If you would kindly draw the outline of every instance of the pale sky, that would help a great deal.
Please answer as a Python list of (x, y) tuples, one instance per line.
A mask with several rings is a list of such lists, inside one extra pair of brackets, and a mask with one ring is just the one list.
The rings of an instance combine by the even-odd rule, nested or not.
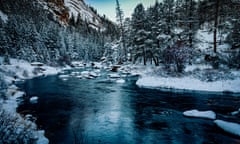
[[(110, 20), (115, 21), (116, 21), (116, 0), (85, 0), (85, 2), (95, 8), (98, 12), (101, 15), (105, 14)], [(120, 6), (124, 13), (124, 17), (130, 17), (134, 10), (137, 4), (142, 3), (143, 3), (145, 8), (149, 7), (150, 5), (154, 5), (156, 1), (157, 0), (119, 0)]]

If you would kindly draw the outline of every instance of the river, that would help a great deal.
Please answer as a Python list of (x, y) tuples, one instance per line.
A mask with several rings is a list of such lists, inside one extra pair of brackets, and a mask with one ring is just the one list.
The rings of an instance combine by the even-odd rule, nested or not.
[[(227, 133), (217, 127), (212, 120), (184, 117), (182, 113), (187, 110), (195, 109), (204, 110), (212, 110), (216, 112), (218, 118), (232, 120), (236, 122), (240, 122), (239, 116), (231, 116), (230, 112), (237, 110), (240, 104), (240, 97), (229, 94), (213, 94), (193, 92), (176, 92), (156, 90), (140, 88), (135, 85), (137, 77), (125, 77), (125, 84), (119, 84), (114, 81), (107, 78), (106, 74), (103, 73), (103, 76), (93, 79), (80, 79), (72, 77), (64, 80), (56, 76), (39, 77), (25, 82), (18, 86), (26, 92), (26, 96), (22, 97), (18, 108), (18, 112), (24, 115), (29, 114), (36, 118), (36, 122), (39, 128), (45, 130), (47, 136), (52, 144), (69, 144), (94, 143), (105, 144), (154, 144), (211, 144), (232, 144), (240, 143), (240, 138)], [(38, 103), (30, 103), (29, 98), (33, 96), (39, 96)], [(70, 73), (71, 71), (65, 72)]]

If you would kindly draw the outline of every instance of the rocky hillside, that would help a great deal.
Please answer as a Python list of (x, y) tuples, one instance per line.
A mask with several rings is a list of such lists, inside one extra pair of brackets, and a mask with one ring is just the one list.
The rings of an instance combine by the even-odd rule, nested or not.
[(57, 20), (61, 23), (65, 25), (68, 25), (71, 18), (76, 22), (79, 18), (84, 21), (87, 22), (90, 27), (95, 29), (103, 31), (105, 29), (103, 25), (103, 21), (102, 21), (100, 16), (91, 8), (85, 4), (86, 3), (82, 0), (38, 0), (41, 5), (46, 9), (53, 13), (55, 17), (55, 20)]

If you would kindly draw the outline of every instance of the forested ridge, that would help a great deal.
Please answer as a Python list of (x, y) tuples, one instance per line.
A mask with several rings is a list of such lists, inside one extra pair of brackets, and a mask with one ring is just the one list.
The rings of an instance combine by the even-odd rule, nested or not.
[(104, 17), (97, 16), (101, 21), (101, 27), (104, 27), (104, 31), (102, 31), (92, 28), (89, 22), (85, 21), (80, 15), (76, 18), (66, 15), (65, 20), (64, 18), (67, 8), (62, 8), (60, 7), (58, 11), (54, 9), (52, 10), (47, 6), (52, 5), (56, 7), (62, 4), (52, 1), (38, 1), (22, 0), (18, 1), (10, 0), (1, 0), (0, 10), (8, 17), (7, 23), (0, 19), (0, 55), (3, 56), (26, 60), (30, 62), (37, 61), (43, 62), (51, 65), (68, 64), (73, 60), (96, 61), (100, 59), (104, 52), (104, 42), (114, 40), (118, 32), (115, 25), (109, 20)]
[[(199, 57), (197, 55), (201, 54), (201, 57), (205, 57), (206, 62), (210, 62), (217, 67), (220, 63), (232, 67), (239, 67), (240, 59), (239, 46), (240, 48), (240, 10), (240, 3), (229, 0), (204, 0), (200, 1), (188, 0), (163, 0), (163, 2), (156, 1), (155, 5), (154, 5), (149, 8), (145, 9), (143, 5), (139, 4), (135, 9), (132, 15), (132, 18), (125, 21), (125, 39), (127, 39), (126, 44), (128, 47), (128, 52), (132, 54), (130, 59), (134, 62), (141, 61), (145, 65), (149, 62), (159, 66), (159, 63), (163, 63), (169, 66), (169, 64), (177, 64), (177, 71), (181, 71), (185, 62), (190, 62)], [(205, 33), (202, 37), (213, 36), (206, 38), (210, 42), (201, 41), (199, 37), (200, 33)], [(223, 50), (224, 45), (228, 45), (228, 50)], [(202, 45), (207, 45), (205, 52), (201, 51), (204, 49)]]
[[(199, 1), (189, 0), (164, 0), (161, 2), (157, 2), (149, 8), (144, 8), (143, 4), (137, 5), (130, 18), (124, 19), (124, 11), (120, 9), (121, 3), (117, 2), (117, 16), (118, 26), (109, 20), (104, 16), (99, 16), (94, 8), (90, 7), (92, 13), (98, 16), (91, 21), (102, 21), (99, 25), (94, 24), (87, 21), (79, 14), (76, 19), (70, 12), (68, 8), (64, 7), (64, 1), (60, 0), (56, 1), (52, 0), (46, 1), (40, 0), (36, 1), (20, 0), (22, 1), (5, 0), (1, 0), (0, 10), (8, 16), (8, 20), (4, 21), (0, 19), (0, 53), (2, 56), (28, 60), (29, 62), (38, 61), (53, 65), (60, 65), (69, 64), (72, 60), (91, 61), (98, 61), (103, 57), (112, 63), (122, 63), (128, 61), (135, 63), (142, 63), (146, 65), (149, 63), (157, 65), (165, 64), (167, 68), (176, 65), (176, 71), (182, 72), (185, 63), (191, 63), (200, 57), (204, 57), (206, 61), (217, 67), (221, 64), (235, 68), (239, 68), (240, 23), (239, 16), (239, 2), (228, 0), (203, 0)], [(204, 32), (203, 38), (207, 34), (212, 36), (209, 41), (202, 41), (198, 36)], [(224, 45), (228, 45), (228, 50), (221, 49)], [(206, 52), (204, 51), (202, 45), (205, 45)], [(93, 27), (102, 27), (100, 29)]]

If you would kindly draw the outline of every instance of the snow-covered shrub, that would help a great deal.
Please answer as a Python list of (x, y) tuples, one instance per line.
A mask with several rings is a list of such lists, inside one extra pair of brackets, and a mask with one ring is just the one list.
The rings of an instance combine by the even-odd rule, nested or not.
[(32, 144), (36, 143), (36, 137), (34, 133), (36, 130), (36, 126), (31, 122), (27, 120), (22, 119), (19, 115), (8, 112), (0, 108), (0, 143), (3, 144)]
[(191, 57), (193, 51), (192, 48), (186, 47), (188, 46), (183, 45), (181, 41), (178, 41), (174, 46), (166, 48), (163, 52), (163, 60), (165, 65), (167, 69), (171, 69), (171, 66), (174, 66), (174, 69), (172, 69), (176, 72), (183, 72), (183, 71), (185, 67), (185, 63), (188, 62)]
[(237, 50), (236, 50), (232, 52), (230, 57), (228, 57), (228, 59), (227, 63), (229, 67), (234, 68), (240, 68), (240, 49), (239, 49)]
[(10, 64), (10, 60), (8, 55), (4, 56), (3, 64), (8, 64), (6, 65)]
[(205, 55), (205, 59), (204, 57), (205, 61), (206, 61), (210, 63), (214, 69), (218, 69), (219, 68), (219, 64), (221, 60), (222, 61), (217, 54), (213, 53), (211, 54), (209, 54)]
[(26, 77), (30, 76), (29, 75), (27, 70), (24, 70), (23, 72), (23, 76)]

